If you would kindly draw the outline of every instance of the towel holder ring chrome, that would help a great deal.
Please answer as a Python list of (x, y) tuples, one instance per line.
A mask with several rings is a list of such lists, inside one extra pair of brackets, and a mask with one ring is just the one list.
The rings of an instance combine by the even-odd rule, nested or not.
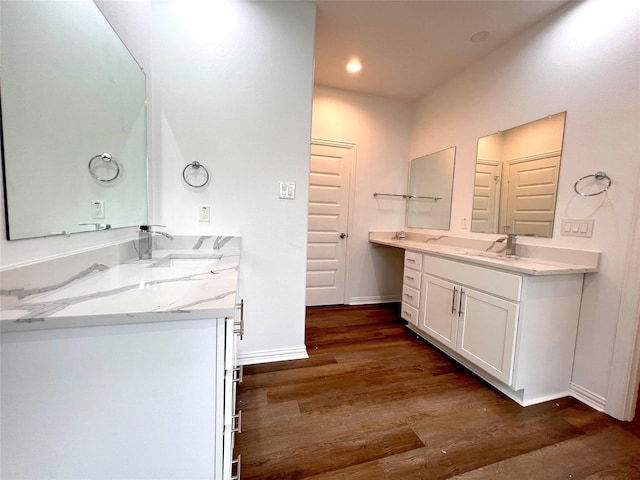
[[(576, 193), (582, 196), (594, 196), (599, 195), (605, 192), (611, 187), (612, 181), (610, 177), (603, 171), (599, 171), (594, 174), (586, 175), (577, 180), (574, 185), (574, 189)], [(586, 193), (578, 189), (579, 182), (591, 177), (593, 177), (597, 181), (606, 180), (607, 184), (600, 190), (593, 193)]]
[[(120, 175), (121, 170), (118, 162), (108, 153), (104, 153), (93, 156), (89, 161), (88, 166), (89, 172), (93, 178), (101, 182), (106, 183), (111, 182), (117, 179)], [(99, 159), (102, 161), (115, 166), (116, 170), (114, 175), (110, 178), (102, 178), (95, 173), (94, 169), (96, 165), (95, 161)]]
[[(188, 185), (194, 188), (201, 188), (207, 185), (210, 179), (209, 173), (206, 167), (197, 161), (193, 161), (192, 163), (186, 165), (183, 171), (183, 178), (185, 182)], [(205, 179), (203, 183), (197, 184), (191, 183), (187, 178), (187, 171), (191, 168), (197, 171), (201, 169), (203, 170), (205, 175)]]

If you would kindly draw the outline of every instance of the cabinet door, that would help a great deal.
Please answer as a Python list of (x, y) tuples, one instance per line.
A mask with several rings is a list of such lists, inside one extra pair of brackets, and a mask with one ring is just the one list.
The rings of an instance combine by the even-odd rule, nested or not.
[(516, 329), (519, 308), (517, 304), (467, 288), (462, 288), (461, 314), (462, 320), (458, 337), (457, 349), (458, 353), (499, 380), (508, 385), (512, 384), (512, 376)]
[(456, 345), (458, 322), (457, 312), (458, 306), (458, 296), (460, 288), (452, 283), (424, 274), (422, 281), (422, 305), (420, 322), (419, 327), (422, 331), (448, 347), (455, 349)]

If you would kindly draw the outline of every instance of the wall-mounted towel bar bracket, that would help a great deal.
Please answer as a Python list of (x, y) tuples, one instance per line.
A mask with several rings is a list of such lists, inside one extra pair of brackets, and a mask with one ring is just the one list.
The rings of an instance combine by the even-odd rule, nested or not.
[(427, 199), (435, 201), (441, 200), (442, 198), (443, 197), (425, 196), (418, 196), (402, 194), (392, 194), (380, 193), (374, 192), (373, 196), (376, 197), (381, 196), (400, 197), (406, 199)]

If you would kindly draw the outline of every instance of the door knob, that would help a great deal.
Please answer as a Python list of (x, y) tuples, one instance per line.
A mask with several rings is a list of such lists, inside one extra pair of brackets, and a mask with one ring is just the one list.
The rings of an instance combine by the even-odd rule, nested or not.
[(343, 239), (349, 236), (348, 235), (348, 234), (343, 233), (339, 233), (341, 234), (339, 235), (341, 239)]

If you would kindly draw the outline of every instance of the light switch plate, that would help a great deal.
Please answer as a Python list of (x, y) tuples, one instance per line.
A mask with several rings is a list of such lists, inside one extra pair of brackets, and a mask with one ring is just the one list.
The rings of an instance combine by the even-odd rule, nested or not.
[(295, 194), (296, 184), (289, 182), (280, 182), (279, 197), (281, 199), (295, 199)]
[(566, 236), (592, 237), (593, 233), (594, 221), (593, 219), (579, 218), (575, 219), (569, 218), (563, 218), (561, 226), (561, 235)]

